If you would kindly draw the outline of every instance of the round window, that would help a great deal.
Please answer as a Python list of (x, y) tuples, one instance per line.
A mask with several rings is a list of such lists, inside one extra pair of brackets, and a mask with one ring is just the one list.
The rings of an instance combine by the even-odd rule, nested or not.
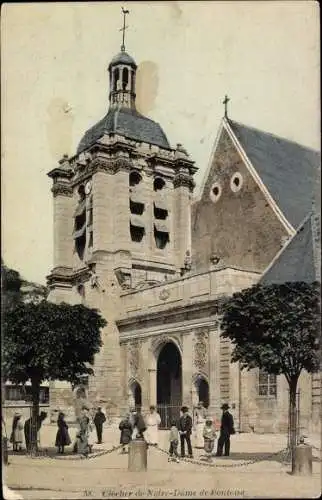
[(213, 184), (210, 190), (210, 197), (211, 199), (214, 203), (218, 201), (221, 195), (221, 191), (222, 192), (220, 184), (217, 182)]
[(230, 182), (230, 186), (232, 191), (235, 192), (239, 191), (241, 188), (243, 183), (243, 179), (242, 175), (238, 172), (236, 172), (231, 178)]

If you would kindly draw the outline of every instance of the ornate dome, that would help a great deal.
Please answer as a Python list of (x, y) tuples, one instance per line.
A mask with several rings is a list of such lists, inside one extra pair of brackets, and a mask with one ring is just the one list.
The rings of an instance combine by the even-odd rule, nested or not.
[(110, 109), (106, 116), (99, 122), (87, 131), (83, 137), (77, 149), (77, 153), (82, 152), (92, 145), (105, 134), (118, 133), (128, 138), (156, 145), (166, 149), (171, 149), (166, 136), (159, 124), (137, 112), (135, 109), (126, 109)]
[(131, 66), (135, 68), (137, 68), (137, 66), (134, 60), (127, 52), (123, 51), (122, 51), (116, 55), (112, 60), (109, 65), (109, 69), (113, 66), (120, 64), (126, 64)]

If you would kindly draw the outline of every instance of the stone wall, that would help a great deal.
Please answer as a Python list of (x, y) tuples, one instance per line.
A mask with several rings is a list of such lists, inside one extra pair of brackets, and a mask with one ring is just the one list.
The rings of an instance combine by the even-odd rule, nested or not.
[[(287, 234), (286, 230), (264, 196), (260, 188), (251, 175), (225, 129), (223, 128), (201, 199), (192, 205), (192, 257), (197, 269), (209, 268), (211, 254), (219, 257), (226, 265), (239, 267), (245, 269), (263, 271), (269, 264), (280, 249)], [(233, 191), (231, 185), (233, 176), (237, 171), (241, 176), (239, 183), (240, 191)], [(219, 191), (218, 198), (211, 199), (210, 194), (215, 185)]]

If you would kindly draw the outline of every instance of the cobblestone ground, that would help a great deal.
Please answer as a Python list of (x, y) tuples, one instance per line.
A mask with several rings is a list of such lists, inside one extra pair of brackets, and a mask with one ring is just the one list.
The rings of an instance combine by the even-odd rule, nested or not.
[[(166, 454), (157, 449), (149, 448), (148, 455), (148, 470), (144, 472), (131, 472), (127, 470), (128, 456), (120, 454), (120, 450), (100, 455), (114, 446), (118, 445), (119, 433), (116, 429), (105, 429), (103, 437), (104, 444), (94, 446), (95, 458), (79, 460), (71, 452), (71, 447), (66, 448), (66, 457), (60, 458), (53, 447), (56, 431), (55, 426), (45, 426), (41, 432), (41, 447), (46, 449), (49, 456), (34, 458), (23, 455), (9, 455), (9, 464), (4, 475), (7, 485), (24, 499), (135, 498), (153, 497), (158, 498), (197, 498), (236, 497), (243, 498), (264, 497), (273, 498), (307, 498), (318, 497), (321, 492), (321, 464), (319, 460), (320, 452), (314, 448), (313, 477), (296, 477), (289, 474), (290, 466), (283, 463), (279, 455), (273, 455), (286, 446), (286, 436), (274, 435), (240, 434), (232, 437), (231, 454), (230, 458), (213, 458), (212, 463), (217, 467), (210, 467), (202, 461), (202, 450), (194, 450), (194, 455), (199, 464), (185, 462), (169, 463)], [(168, 448), (167, 432), (160, 431), (160, 448)], [(308, 441), (317, 448), (322, 448), (318, 436), (314, 436)], [(76, 430), (70, 428), (71, 438), (75, 436)], [(272, 454), (263, 460), (259, 460), (264, 454)], [(258, 460), (254, 463), (246, 464), (251, 460)]]

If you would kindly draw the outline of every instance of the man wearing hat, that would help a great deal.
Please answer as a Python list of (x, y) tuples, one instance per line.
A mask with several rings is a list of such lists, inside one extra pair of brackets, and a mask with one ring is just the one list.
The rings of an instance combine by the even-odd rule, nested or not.
[(184, 406), (181, 409), (182, 415), (179, 420), (179, 427), (180, 440), (181, 450), (181, 457), (185, 457), (185, 441), (187, 442), (188, 454), (189, 458), (193, 458), (191, 442), (192, 423), (192, 419), (188, 412), (188, 407)]
[(229, 411), (229, 405), (226, 403), (224, 403), (221, 408), (223, 412), (221, 420), (220, 435), (218, 440), (216, 456), (222, 456), (223, 450), (224, 447), (224, 455), (229, 457), (230, 449), (230, 435), (235, 434), (233, 417)]
[(102, 439), (103, 425), (106, 420), (105, 414), (102, 412), (101, 407), (98, 407), (97, 411), (94, 418), (94, 423), (96, 428), (97, 438), (97, 443), (100, 444), (102, 443)]

